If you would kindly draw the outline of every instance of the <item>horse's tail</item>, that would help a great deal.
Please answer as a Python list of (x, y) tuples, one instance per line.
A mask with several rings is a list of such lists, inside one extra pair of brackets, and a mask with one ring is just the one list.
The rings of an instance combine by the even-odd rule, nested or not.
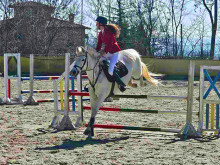
[(160, 83), (159, 82), (157, 79), (155, 79), (151, 76), (149, 71), (148, 70), (147, 66), (142, 62), (141, 61), (142, 69), (142, 76), (149, 82), (156, 86)]

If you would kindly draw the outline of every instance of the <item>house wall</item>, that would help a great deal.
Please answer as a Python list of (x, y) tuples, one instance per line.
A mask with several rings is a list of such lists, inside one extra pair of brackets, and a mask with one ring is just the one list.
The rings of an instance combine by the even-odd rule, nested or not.
[(73, 21), (74, 19), (67, 21), (62, 20), (51, 17), (52, 14), (55, 8), (50, 6), (44, 5), (34, 2), (24, 2), (14, 6), (12, 4), (12, 8), (14, 8), (14, 18), (2, 21), (0, 21), (0, 40), (1, 38), (0, 47), (0, 56), (3, 56), (3, 53), (21, 53), (21, 57), (28, 57), (30, 53), (36, 54), (44, 56), (64, 56), (65, 52), (75, 52), (77, 46), (83, 46), (85, 38), (85, 27), (74, 23)]

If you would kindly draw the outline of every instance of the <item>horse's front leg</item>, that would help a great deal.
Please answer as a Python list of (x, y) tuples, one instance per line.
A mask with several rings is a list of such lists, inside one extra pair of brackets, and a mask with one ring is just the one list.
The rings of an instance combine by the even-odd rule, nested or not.
[(91, 90), (90, 91), (90, 97), (91, 111), (91, 115), (90, 120), (86, 129), (84, 132), (85, 135), (94, 136), (94, 129), (95, 117), (98, 111), (106, 96), (105, 96), (106, 94), (104, 93), (106, 93), (104, 89), (103, 88), (103, 92), (99, 95), (97, 96), (94, 91), (93, 89)]

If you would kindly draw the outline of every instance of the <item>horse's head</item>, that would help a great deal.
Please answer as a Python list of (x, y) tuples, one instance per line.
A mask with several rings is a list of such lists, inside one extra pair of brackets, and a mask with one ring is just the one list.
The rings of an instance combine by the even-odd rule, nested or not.
[(76, 52), (77, 56), (76, 56), (74, 68), (72, 69), (71, 73), (74, 77), (77, 76), (80, 71), (86, 71), (92, 68), (89, 65), (89, 61), (91, 61), (91, 63), (96, 60), (96, 59), (99, 55), (100, 54), (96, 52), (96, 50), (90, 47), (85, 47), (85, 48), (81, 46), (76, 48)]
[(87, 59), (87, 55), (85, 49), (82, 47), (77, 47), (76, 50), (76, 55), (77, 55), (75, 59), (75, 64), (72, 70), (71, 71), (71, 76), (72, 74), (75, 78), (77, 76), (80, 71), (84, 70), (85, 65), (86, 67)]

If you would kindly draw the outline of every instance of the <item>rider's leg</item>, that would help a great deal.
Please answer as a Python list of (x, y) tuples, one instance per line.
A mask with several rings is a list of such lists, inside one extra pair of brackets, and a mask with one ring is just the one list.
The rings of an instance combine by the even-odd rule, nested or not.
[(110, 62), (108, 71), (110, 75), (113, 75), (116, 80), (116, 81), (119, 85), (119, 87), (121, 91), (125, 91), (125, 85), (123, 81), (121, 79), (117, 72), (114, 71), (114, 69), (116, 62), (117, 62), (119, 53), (117, 52), (118, 53), (114, 53), (110, 59)]
[[(119, 53), (118, 52), (113, 54), (112, 55), (110, 59), (110, 62), (108, 71), (110, 75), (113, 75), (114, 68), (116, 63), (117, 62)], [(109, 53), (108, 52), (108, 54), (109, 54)]]
[(124, 82), (123, 82), (118, 74), (118, 72), (117, 74), (114, 70), (115, 65), (117, 62), (119, 53), (117, 52), (113, 54), (109, 53), (108, 53), (103, 57), (102, 58), (110, 61), (108, 71), (110, 75), (113, 75), (116, 81), (119, 85), (119, 87), (121, 91), (125, 91), (125, 86)]

